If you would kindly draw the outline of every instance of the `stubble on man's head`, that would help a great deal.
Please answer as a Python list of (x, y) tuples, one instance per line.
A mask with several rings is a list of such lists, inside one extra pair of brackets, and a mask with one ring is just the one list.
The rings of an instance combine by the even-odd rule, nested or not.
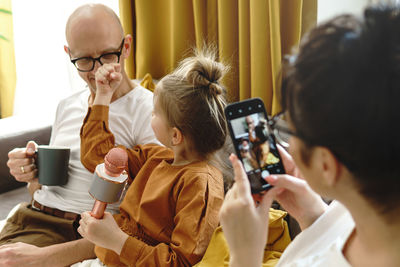
[(110, 8), (104, 5), (100, 4), (86, 4), (77, 8), (70, 16), (67, 21), (65, 32), (66, 36), (67, 43), (70, 45), (76, 37), (77, 35), (90, 37), (92, 35), (98, 32), (99, 27), (106, 25), (108, 30), (111, 34), (120, 34), (122, 39), (124, 35), (124, 32), (120, 21), (116, 13)]

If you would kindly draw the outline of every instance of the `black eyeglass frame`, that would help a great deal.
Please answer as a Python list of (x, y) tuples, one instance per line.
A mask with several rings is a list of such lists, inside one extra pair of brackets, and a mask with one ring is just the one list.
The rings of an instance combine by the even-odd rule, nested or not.
[[(90, 57), (82, 57), (74, 59), (71, 59), (70, 60), (72, 64), (76, 67), (78, 71), (83, 72), (89, 72), (93, 70), (95, 66), (95, 62), (97, 61), (101, 64), (99, 65), (103, 65), (102, 61), (101, 63), (101, 58), (105, 56), (112, 55), (116, 55), (118, 58), (117, 63), (119, 63), (122, 52), (125, 39), (124, 37), (119, 48), (119, 51), (113, 52), (105, 53), (96, 58)], [(91, 70), (82, 70), (75, 64), (78, 60), (82, 60), (80, 59), (88, 59), (92, 60), (92, 67), (89, 69)], [(69, 50), (70, 59), (71, 55)]]
[(290, 137), (290, 136), (294, 136), (298, 137), (298, 134), (291, 130), (287, 127), (278, 124), (279, 121), (286, 121), (283, 119), (284, 113), (285, 112), (281, 112), (271, 117), (268, 121), (268, 125), (276, 138), (278, 143), (285, 147), (289, 147), (289, 145), (287, 141), (282, 138), (280, 132), (285, 134)]

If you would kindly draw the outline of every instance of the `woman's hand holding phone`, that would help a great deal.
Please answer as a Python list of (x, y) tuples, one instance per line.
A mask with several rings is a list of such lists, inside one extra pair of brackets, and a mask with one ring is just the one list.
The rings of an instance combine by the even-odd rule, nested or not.
[[(235, 183), (226, 195), (225, 199), (220, 211), (220, 220), (230, 251), (230, 266), (260, 266), (263, 258), (263, 253), (268, 235), (269, 208), (275, 198), (299, 223), (303, 230), (313, 223), (325, 210), (327, 206), (322, 200), (320, 196), (311, 190), (307, 183), (302, 179), (298, 169), (290, 155), (283, 148), (278, 147), (284, 166), (288, 174), (280, 175), (274, 175), (267, 177), (267, 180), (273, 187), (264, 193), (257, 206), (254, 202), (251, 193), (250, 184), (242, 164), (235, 155), (231, 155), (230, 159), (235, 172)], [(299, 176), (300, 178), (295, 177), (291, 175)]]
[(273, 188), (268, 191), (263, 197), (262, 201), (256, 206), (251, 195), (250, 184), (242, 164), (236, 156), (232, 154), (230, 157), (235, 175), (235, 182), (233, 186), (226, 195), (224, 202), (220, 211), (220, 220), (230, 251), (230, 266), (261, 266), (265, 246), (268, 234), (269, 209), (271, 205), (277, 189)]
[(274, 137), (269, 126), (268, 117), (263, 101), (259, 98), (252, 98), (227, 105), (224, 111), (227, 121), (229, 132), (237, 155), (242, 162), (251, 185), (251, 191), (255, 194), (262, 193), (270, 188), (270, 186), (265, 179), (269, 174), (281, 174), (285, 173), (284, 167), (278, 153)]
[[(289, 154), (281, 147), (275, 143), (275, 139), (267, 126), (268, 116), (261, 98), (253, 98), (238, 102), (232, 103), (225, 108), (229, 131), (235, 148), (236, 153), (242, 160), (246, 168), (246, 172), (244, 172), (242, 163), (240, 167), (234, 168), (235, 172), (235, 181), (240, 181), (244, 184), (249, 185), (249, 192), (246, 193), (246, 198), (239, 196), (238, 190), (239, 185), (235, 184), (228, 194), (236, 194), (238, 199), (242, 199), (242, 201), (252, 201), (252, 205), (247, 204), (249, 209), (254, 209), (254, 202), (251, 196), (251, 192), (255, 193), (254, 198), (257, 202), (263, 203), (265, 198), (269, 199), (276, 193), (276, 199), (286, 211), (288, 211), (299, 223), (301, 228), (304, 229), (314, 222), (325, 210), (327, 206), (323, 201), (319, 195), (312, 191), (306, 182), (302, 179), (302, 175)], [(251, 158), (257, 164), (251, 164), (251, 160), (244, 157), (244, 152), (252, 151)], [(243, 176), (246, 178), (246, 183), (242, 181)], [(269, 147), (268, 151), (264, 149), (265, 146)], [(240, 221), (247, 219), (236, 218)], [(269, 211), (264, 211), (267, 215)], [(270, 185), (274, 186), (271, 190)], [(248, 220), (252, 219), (251, 215)]]
[(267, 177), (266, 179), (269, 184), (273, 185), (276, 190), (275, 198), (286, 211), (297, 220), (302, 230), (303, 230), (312, 224), (326, 209), (327, 205), (317, 193), (315, 193), (303, 179), (301, 174), (289, 153), (278, 145), (278, 149), (287, 174), (281, 175), (272, 175)]

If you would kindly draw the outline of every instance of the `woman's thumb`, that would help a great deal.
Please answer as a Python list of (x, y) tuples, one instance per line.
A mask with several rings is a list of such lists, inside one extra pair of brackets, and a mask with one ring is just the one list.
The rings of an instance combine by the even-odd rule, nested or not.
[[(260, 202), (259, 208), (260, 212), (265, 212), (268, 214), (269, 209), (271, 206), (274, 199), (276, 195), (279, 191), (279, 188), (275, 188), (273, 187), (267, 191), (263, 196), (261, 201)], [(266, 216), (268, 216), (267, 214)]]

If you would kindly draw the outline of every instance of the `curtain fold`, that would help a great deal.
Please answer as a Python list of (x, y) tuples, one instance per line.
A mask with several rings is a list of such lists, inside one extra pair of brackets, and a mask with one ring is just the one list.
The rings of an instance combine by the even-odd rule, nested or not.
[(13, 24), (11, 8), (12, 7), (11, 0), (4, 0), (0, 2), (0, 118), (10, 117), (13, 113), (14, 99), (16, 84), (16, 72), (14, 51), (13, 30)]
[(125, 65), (126, 71), (128, 75), (131, 79), (135, 79), (135, 65), (134, 61), (136, 38), (136, 33), (135, 35), (136, 27), (136, 21), (133, 17), (135, 13), (134, 6), (131, 1), (125, 1), (127, 0), (123, 1), (119, 1), (119, 9), (121, 21), (125, 34), (129, 34), (132, 35), (133, 39), (132, 46), (132, 52), (129, 57), (126, 61)]
[(238, 0), (218, 0), (218, 4), (217, 8), (218, 10), (217, 16), (218, 22), (218, 49), (220, 62), (221, 61), (228, 64), (231, 68), (230, 70), (224, 78), (223, 82), (228, 90), (228, 101), (235, 101), (239, 99), (239, 76), (238, 65), (239, 67), (238, 43), (239, 39), (238, 34), (239, 31), (238, 26)]
[(176, 67), (179, 61), (189, 55), (190, 49), (194, 47), (201, 48), (204, 44), (215, 45), (218, 51), (219, 60), (230, 65), (231, 69), (223, 81), (227, 88), (229, 101), (235, 101), (253, 97), (259, 97), (263, 99), (269, 114), (274, 114), (280, 111), (279, 90), (281, 83), (280, 69), (283, 56), (298, 46), (301, 37), (308, 29), (316, 24), (317, 0), (191, 0), (120, 0), (120, 14), (126, 31), (126, 25), (131, 25), (132, 33), (136, 41), (135, 60), (130, 68), (132, 77), (140, 78), (149, 72), (156, 80), (161, 78)]

